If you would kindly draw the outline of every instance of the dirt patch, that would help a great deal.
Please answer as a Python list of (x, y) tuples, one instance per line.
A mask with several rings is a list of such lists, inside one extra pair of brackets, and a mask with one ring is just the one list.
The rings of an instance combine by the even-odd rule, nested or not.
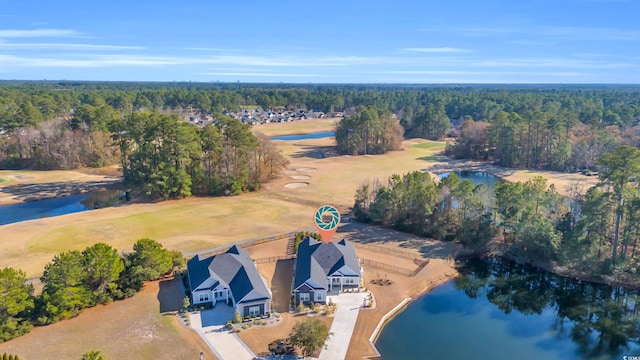
[(298, 180), (306, 180), (312, 178), (308, 175), (295, 175), (290, 177), (293, 179)]
[(143, 290), (132, 298), (85, 310), (78, 317), (47, 326), (35, 328), (31, 333), (4, 343), (0, 344), (0, 353), (12, 353), (26, 359), (44, 359), (53, 357), (63, 359), (79, 359), (83, 353), (92, 350), (99, 350), (111, 359), (198, 359), (201, 351), (205, 354), (205, 359), (216, 359), (215, 355), (208, 348), (195, 331), (181, 325), (176, 315), (170, 313), (160, 314), (160, 308), (173, 302), (181, 296), (181, 291), (175, 292), (179, 288), (177, 279), (167, 282), (151, 282), (146, 284)]
[(305, 182), (296, 182), (294, 183), (288, 183), (284, 185), (287, 188), (298, 188), (305, 187), (309, 185), (309, 183)]

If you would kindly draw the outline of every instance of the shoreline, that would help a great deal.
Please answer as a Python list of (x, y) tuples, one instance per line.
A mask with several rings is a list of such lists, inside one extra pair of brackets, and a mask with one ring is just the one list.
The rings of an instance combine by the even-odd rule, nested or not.
[(491, 256), (492, 255), (485, 255), (479, 256), (479, 258), (498, 257), (512, 261), (518, 264), (523, 264), (531, 266), (539, 270), (545, 271), (558, 276), (566, 278), (571, 278), (591, 284), (603, 285), (622, 288), (626, 290), (636, 289), (640, 289), (640, 280), (638, 279), (616, 278), (615, 275), (596, 275), (562, 266), (543, 263), (523, 262), (513, 255), (502, 252), (502, 253)]
[(430, 282), (427, 287), (411, 296), (404, 299), (387, 313), (382, 316), (373, 332), (369, 338), (369, 342), (376, 355), (364, 356), (363, 358), (369, 359), (380, 358), (381, 356), (375, 344), (378, 338), (388, 323), (392, 321), (397, 316), (403, 312), (409, 305), (421, 297), (426, 295), (437, 287), (445, 284), (457, 276), (449, 276), (446, 274), (438, 279)]
[(68, 182), (70, 188), (61, 190), (45, 189), (39, 188), (47, 184), (32, 184), (36, 189), (16, 194), (15, 192), (9, 191), (2, 191), (3, 187), (0, 187), (0, 193), (4, 193), (0, 198), (0, 206), (8, 206), (18, 204), (30, 203), (53, 198), (63, 197), (81, 194), (93, 191), (108, 190), (116, 190), (123, 187), (123, 179), (119, 179), (107, 180), (95, 182)]

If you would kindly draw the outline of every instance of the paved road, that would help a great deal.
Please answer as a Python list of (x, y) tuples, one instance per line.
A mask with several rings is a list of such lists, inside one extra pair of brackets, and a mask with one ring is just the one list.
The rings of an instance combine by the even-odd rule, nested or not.
[(360, 308), (363, 304), (364, 299), (367, 295), (366, 291), (359, 293), (344, 293), (333, 296), (328, 296), (333, 302), (337, 304), (337, 309), (330, 331), (333, 335), (328, 339), (326, 348), (321, 351), (319, 358), (321, 360), (340, 360), (345, 358), (357, 319)]
[(251, 360), (257, 356), (234, 334), (225, 329), (225, 324), (233, 315), (233, 308), (223, 304), (220, 304), (213, 309), (200, 312), (191, 313), (191, 325), (199, 334), (220, 360)]

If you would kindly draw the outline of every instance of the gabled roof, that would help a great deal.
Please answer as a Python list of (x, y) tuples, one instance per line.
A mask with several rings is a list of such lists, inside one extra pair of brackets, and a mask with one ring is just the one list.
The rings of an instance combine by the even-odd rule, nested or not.
[(189, 260), (187, 264), (191, 288), (196, 289), (211, 277), (218, 279), (228, 285), (237, 304), (238, 303), (262, 299), (267, 299), (271, 298), (271, 294), (261, 277), (248, 253), (239, 247), (234, 245), (224, 253), (213, 256), (203, 259), (198, 255)]
[(333, 242), (325, 243), (308, 237), (299, 244), (296, 259), (296, 269), (293, 288), (296, 289), (305, 283), (312, 287), (322, 289), (328, 289), (328, 283), (327, 276), (332, 275), (342, 275), (337, 272), (345, 267), (351, 270), (354, 274), (360, 274), (360, 268), (353, 244), (344, 239), (337, 243)]

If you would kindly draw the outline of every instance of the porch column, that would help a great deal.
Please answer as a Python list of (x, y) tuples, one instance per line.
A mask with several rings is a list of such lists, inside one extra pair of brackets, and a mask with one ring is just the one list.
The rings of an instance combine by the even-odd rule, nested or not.
[(329, 278), (330, 291), (332, 291), (332, 287), (333, 279), (334, 278), (330, 277)]
[(340, 291), (343, 291), (343, 283), (344, 277), (340, 277), (340, 287), (341, 287)]

